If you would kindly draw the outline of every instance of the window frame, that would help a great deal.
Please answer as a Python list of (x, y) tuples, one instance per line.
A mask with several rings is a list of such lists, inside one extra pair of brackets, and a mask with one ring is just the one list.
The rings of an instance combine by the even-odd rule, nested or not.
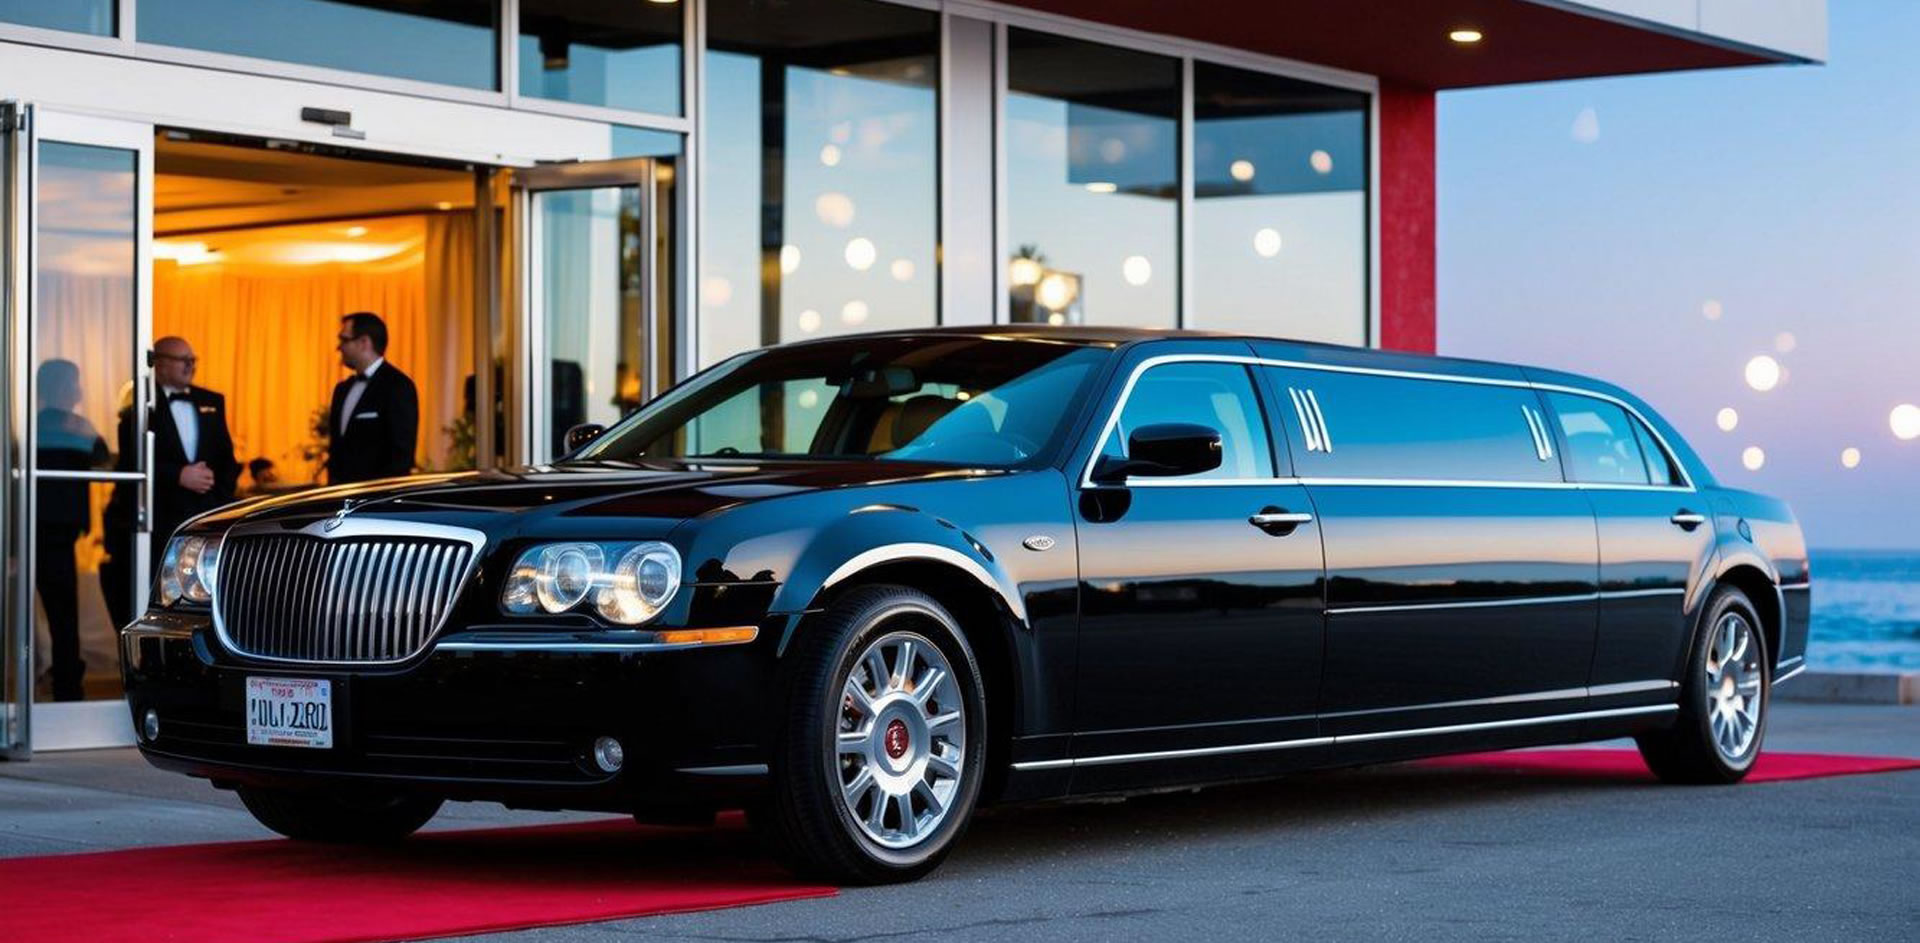
[[(1177, 357), (1145, 366), (1130, 373), (1120, 396), (1110, 411), (1110, 416), (1094, 446), (1092, 460), (1095, 465), (1106, 452), (1107, 446), (1121, 431), (1121, 421), (1140, 380), (1156, 369), (1181, 366), (1204, 365), (1238, 368), (1246, 382), (1255, 415), (1248, 417), (1248, 433), (1264, 437), (1270, 475), (1240, 478), (1225, 476), (1210, 478), (1192, 475), (1163, 478), (1127, 478), (1127, 487), (1190, 483), (1228, 484), (1249, 482), (1266, 483), (1281, 479), (1281, 472), (1289, 470), (1276, 443), (1276, 416), (1268, 395), (1267, 386), (1255, 365), (1216, 359), (1202, 355), (1190, 359)], [(1256, 457), (1260, 451), (1249, 444), (1248, 452)], [(1224, 442), (1228, 430), (1219, 430)], [(1124, 442), (1120, 454), (1125, 455)]]
[[(1290, 454), (1275, 447), (1275, 476), (1270, 479), (1128, 479), (1126, 487), (1210, 486), (1277, 483), (1328, 486), (1360, 485), (1373, 486), (1666, 491), (1688, 493), (1700, 490), (1688, 469), (1665, 438), (1633, 403), (1602, 392), (1552, 383), (1298, 360), (1263, 355), (1189, 351), (1158, 353), (1119, 361), (1119, 369), (1127, 371), (1112, 399), (1096, 401), (1095, 424), (1083, 437), (1079, 449), (1068, 454), (1082, 456), (1075, 487), (1084, 490), (1113, 486), (1096, 482), (1092, 476), (1105, 442), (1111, 434), (1137, 377), (1157, 364), (1181, 361), (1219, 361), (1313, 371), (1387, 376), (1518, 388), (1543, 393), (1563, 393), (1586, 397), (1616, 406), (1645, 428), (1681, 478), (1676, 485), (1582, 483), (1570, 480), (1563, 463), (1564, 442), (1558, 433), (1558, 417), (1544, 395), (1535, 395), (1542, 415), (1554, 431), (1556, 481), (1498, 481), (1371, 478), (1336, 478), (1301, 475), (1290, 465)], [(1261, 379), (1269, 401), (1264, 405), (1269, 415), (1284, 417), (1269, 379)], [(1283, 417), (1269, 431), (1286, 428)], [(1291, 451), (1291, 436), (1284, 438)]]
[[(1632, 404), (1597, 392), (1562, 386), (1537, 385), (1556, 448), (1560, 451), (1566, 481), (1581, 488), (1605, 490), (1642, 490), (1697, 491), (1688, 470), (1665, 440)], [(1584, 398), (1619, 409), (1626, 418), (1649, 479), (1647, 483), (1587, 482), (1578, 480), (1571, 462), (1572, 455), (1554, 400), (1555, 395)], [(1647, 447), (1652, 447), (1667, 464), (1669, 480), (1665, 483), (1652, 483)]]

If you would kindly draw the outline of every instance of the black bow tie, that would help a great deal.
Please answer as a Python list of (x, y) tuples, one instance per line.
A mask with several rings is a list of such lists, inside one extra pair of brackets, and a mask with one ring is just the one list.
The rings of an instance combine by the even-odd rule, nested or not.
[(165, 401), (169, 404), (176, 402), (192, 402), (192, 398), (190, 392), (172, 392), (165, 395)]

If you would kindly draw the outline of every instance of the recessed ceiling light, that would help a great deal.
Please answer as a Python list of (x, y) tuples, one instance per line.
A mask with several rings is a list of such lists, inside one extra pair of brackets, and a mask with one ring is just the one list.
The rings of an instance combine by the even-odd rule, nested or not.
[(1118, 188), (1116, 183), (1108, 181), (1096, 181), (1085, 184), (1085, 189), (1090, 192), (1103, 194), (1116, 192)]
[(1471, 44), (1480, 42), (1483, 38), (1483, 34), (1477, 29), (1455, 29), (1448, 34), (1452, 41), (1462, 44)]

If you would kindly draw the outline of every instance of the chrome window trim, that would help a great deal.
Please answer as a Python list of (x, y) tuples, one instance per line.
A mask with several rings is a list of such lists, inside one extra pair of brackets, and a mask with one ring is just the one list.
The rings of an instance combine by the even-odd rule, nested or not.
[(1782, 591), (1788, 591), (1809, 590), (1811, 586), (1811, 580), (1792, 583), (1782, 583), (1777, 588)]
[(1520, 409), (1533, 437), (1537, 459), (1543, 462), (1552, 460), (1554, 456), (1550, 437), (1546, 430), (1543, 419), (1534, 407), (1523, 404)]
[(1438, 735), (1669, 712), (1679, 710), (1679, 704), (1661, 704), (1472, 723), (1234, 745), (1020, 762), (1010, 764), (1016, 771), (1035, 771), (1169, 759), (1203, 757), (1374, 741), (1379, 740)]
[[(1255, 367), (1269, 367), (1435, 381), (1565, 393), (1593, 398), (1618, 406), (1644, 425), (1656, 443), (1672, 458), (1675, 452), (1656, 427), (1630, 403), (1608, 394), (1556, 384), (1494, 378), (1457, 376), (1417, 371), (1313, 363), (1247, 355), (1193, 353), (1156, 355), (1144, 359), (1131, 370), (1081, 471), (1078, 486), (1083, 489), (1097, 487), (1091, 476), (1102, 448), (1117, 426), (1118, 418), (1144, 371), (1167, 363), (1192, 362), (1234, 363)], [(1684, 484), (1676, 485), (1589, 483), (1563, 480), (1538, 482), (1455, 479), (1410, 479), (1347, 477), (1278, 476), (1258, 480), (1264, 483), (1289, 483), (1311, 485), (1544, 488), (1555, 489), (1656, 491), (1690, 493), (1698, 491), (1686, 466), (1674, 460)], [(1158, 487), (1202, 486), (1242, 482), (1246, 479), (1196, 479), (1188, 480), (1166, 479)]]
[(1587, 687), (1587, 693), (1589, 697), (1607, 696), (1673, 690), (1680, 688), (1679, 682), (1669, 680), (1650, 680), (1646, 681), (1621, 682)]
[(402, 658), (378, 660), (322, 660), (294, 659), (252, 653), (238, 646), (227, 634), (219, 600), (221, 582), (217, 575), (208, 608), (216, 637), (224, 650), (247, 660), (275, 664), (317, 666), (373, 667), (403, 664), (433, 650), (457, 608), (461, 592), (478, 573), (486, 538), (481, 531), (443, 525), (406, 522), (388, 519), (350, 517), (344, 510), (341, 515), (316, 520), (301, 528), (289, 529), (276, 522), (237, 525), (221, 535), (222, 543), (237, 537), (302, 535), (327, 540), (362, 537), (417, 538), (458, 541), (469, 544), (471, 558), (464, 573), (455, 581), (445, 611), (427, 634), (426, 641), (419, 650)]

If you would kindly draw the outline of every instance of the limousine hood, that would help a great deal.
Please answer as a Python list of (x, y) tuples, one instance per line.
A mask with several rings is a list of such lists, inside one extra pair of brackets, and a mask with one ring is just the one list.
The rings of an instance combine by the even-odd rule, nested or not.
[(482, 472), (442, 474), (324, 488), (238, 503), (196, 520), (189, 529), (219, 532), (238, 524), (277, 522), (295, 526), (340, 514), (469, 527), (497, 536), (586, 536), (618, 522), (622, 533), (662, 535), (676, 523), (746, 504), (828, 489), (978, 476), (995, 472), (909, 462), (862, 460), (806, 460), (774, 462), (571, 463)]

